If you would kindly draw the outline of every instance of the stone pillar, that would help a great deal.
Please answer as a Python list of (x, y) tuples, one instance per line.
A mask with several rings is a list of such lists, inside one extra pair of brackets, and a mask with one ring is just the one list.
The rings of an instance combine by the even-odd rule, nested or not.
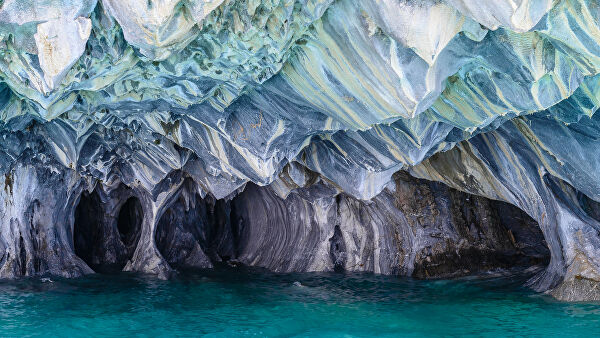
[(93, 271), (73, 253), (72, 228), (74, 209), (82, 188), (82, 181), (73, 170), (56, 171), (42, 165), (23, 164), (18, 163), (5, 175), (0, 176), (0, 244), (0, 278), (10, 278), (18, 276), (55, 275), (67, 277), (80, 276)]

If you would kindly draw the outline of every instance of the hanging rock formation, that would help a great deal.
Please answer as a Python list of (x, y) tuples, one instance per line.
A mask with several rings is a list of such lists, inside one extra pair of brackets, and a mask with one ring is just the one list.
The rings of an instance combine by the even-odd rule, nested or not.
[(530, 282), (533, 287), (565, 300), (600, 299), (600, 170), (599, 117), (595, 114), (600, 102), (600, 2), (596, 0), (502, 0), (486, 3), (470, 0), (76, 0), (0, 0), (0, 179), (4, 177), (0, 214), (0, 278), (49, 274), (72, 277), (96, 271), (139, 271), (167, 278), (176, 270), (211, 267), (220, 263), (255, 265), (278, 271), (360, 271), (428, 277), (450, 277), (515, 266), (548, 265)]

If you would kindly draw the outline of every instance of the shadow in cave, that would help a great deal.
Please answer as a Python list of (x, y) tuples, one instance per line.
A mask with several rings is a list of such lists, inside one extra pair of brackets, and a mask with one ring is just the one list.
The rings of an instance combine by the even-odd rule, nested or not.
[(126, 249), (128, 258), (132, 257), (140, 237), (141, 229), (143, 218), (143, 210), (140, 201), (135, 197), (130, 197), (120, 209), (117, 220), (117, 228), (120, 240)]
[(128, 261), (133, 255), (140, 237), (143, 218), (143, 211), (140, 201), (135, 197), (130, 197), (119, 209), (117, 217), (106, 212), (103, 208), (102, 203), (97, 191), (90, 193), (84, 192), (81, 196), (80, 201), (75, 210), (73, 237), (75, 254), (96, 272), (105, 273), (114, 273), (122, 270)]
[[(419, 236), (412, 247), (399, 245), (391, 250), (382, 250), (379, 257), (394, 264), (394, 260), (411, 250), (416, 254), (411, 276), (419, 278), (450, 278), (468, 275), (475, 275), (499, 269), (517, 272), (536, 266), (536, 271), (549, 263), (550, 252), (539, 225), (527, 214), (513, 205), (458, 191), (441, 184), (406, 176), (396, 178), (404, 182), (389, 196), (380, 198), (398, 198), (397, 213), (369, 202), (364, 202), (348, 197), (365, 212), (380, 213), (376, 218), (386, 221), (377, 224), (379, 233), (393, 236), (401, 226)], [(308, 191), (300, 189), (295, 199), (282, 199), (267, 188), (251, 184), (231, 200), (217, 200), (210, 195), (204, 198), (195, 192), (195, 185), (190, 180), (188, 184), (160, 217), (155, 234), (157, 248), (168, 263), (175, 269), (186, 270), (211, 267), (225, 261), (235, 266), (247, 262), (252, 265), (284, 270), (290, 267), (289, 257), (302, 250), (311, 250), (299, 260), (294, 261), (299, 271), (305, 271), (317, 246), (321, 228), (315, 225), (308, 228), (304, 220), (314, 211), (295, 207), (303, 204), (301, 195), (310, 198)], [(353, 243), (345, 241), (360, 240), (355, 236), (346, 236), (348, 229), (335, 226), (333, 235), (329, 240), (329, 255), (335, 271), (344, 271)], [(342, 222), (353, 214), (340, 214), (341, 199), (339, 194), (335, 199), (338, 214), (331, 221)], [(382, 243), (365, 241), (365, 247), (373, 252)], [(291, 234), (304, 234), (306, 240), (298, 247), (298, 237)], [(391, 269), (390, 273), (403, 273)], [(388, 237), (390, 244), (395, 237)], [(299, 215), (298, 210), (308, 213)], [(386, 200), (381, 200), (383, 206)]]
[(171, 266), (179, 270), (186, 270), (208, 268), (212, 267), (235, 256), (236, 241), (233, 234), (230, 218), (232, 214), (231, 203), (223, 200), (217, 200), (210, 196), (203, 198), (197, 194), (187, 195), (182, 194), (163, 214), (159, 220), (156, 230), (155, 239), (158, 250)]
[(488, 199), (484, 197), (469, 194), (452, 189), (448, 189), (450, 202), (449, 219), (455, 234), (453, 239), (444, 238), (444, 245), (439, 242), (417, 255), (413, 276), (420, 278), (445, 278), (479, 274), (500, 269), (517, 273), (530, 268), (538, 270), (548, 265), (550, 260), (550, 251), (538, 223), (526, 213), (514, 205), (505, 202)]

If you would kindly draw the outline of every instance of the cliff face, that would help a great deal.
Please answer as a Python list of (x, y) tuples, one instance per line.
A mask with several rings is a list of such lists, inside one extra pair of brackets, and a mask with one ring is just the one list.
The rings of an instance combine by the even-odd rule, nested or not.
[(540, 291), (551, 290), (558, 299), (600, 299), (596, 290), (600, 277), (600, 208), (599, 119), (595, 113), (600, 101), (600, 2), (593, 0), (502, 0), (485, 3), (468, 0), (362, 0), (75, 0), (5, 0), (0, 2), (0, 168), (5, 181), (0, 208), (0, 277), (51, 273), (70, 277), (101, 270), (143, 271), (167, 277), (174, 268), (209, 267), (224, 259), (281, 271), (345, 270), (403, 274), (423, 277), (452, 276), (499, 267), (543, 263), (549, 249), (549, 265), (531, 284)]

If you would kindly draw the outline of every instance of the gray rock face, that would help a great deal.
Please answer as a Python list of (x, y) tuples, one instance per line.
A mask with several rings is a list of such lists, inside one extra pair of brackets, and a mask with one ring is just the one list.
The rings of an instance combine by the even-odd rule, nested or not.
[[(598, 109), (600, 105), (600, 3), (596, 0), (441, 1), (353, 0), (46, 0), (0, 0), (0, 178), (4, 175), (0, 224), (0, 277), (45, 274), (75, 276), (94, 271), (124, 270), (151, 273), (166, 278), (176, 269), (205, 268), (227, 261), (286, 271), (348, 270), (432, 277), (454, 276), (492, 269), (543, 263), (549, 249), (550, 263), (531, 285), (564, 300), (596, 299), (600, 272), (599, 214)], [(448, 185), (414, 180), (401, 170), (413, 176)]]
[[(568, 163), (582, 154), (597, 151), (596, 139), (590, 136), (594, 129), (598, 128), (596, 118), (581, 119), (580, 123), (559, 130), (552, 128), (561, 122), (544, 114), (535, 114), (527, 118), (514, 119), (494, 131), (479, 135), (447, 152), (436, 155), (411, 170), (412, 175), (438, 180), (466, 191), (510, 202), (528, 213), (539, 223), (551, 252), (551, 260), (547, 269), (534, 284), (540, 290), (555, 288), (552, 294), (561, 299), (574, 300), (597, 299), (597, 294), (590, 285), (599, 280), (597, 272), (598, 232), (597, 201), (595, 171), (575, 169)], [(560, 143), (554, 141), (558, 136)], [(581, 282), (586, 285), (578, 287)]]
[(277, 271), (328, 271), (337, 269), (347, 271), (368, 271), (376, 273), (410, 275), (422, 278), (460, 276), (494, 269), (543, 264), (549, 253), (538, 225), (525, 214), (506, 204), (462, 193), (439, 184), (414, 179), (404, 173), (399, 173), (394, 180), (394, 184), (370, 201), (365, 202), (344, 194), (338, 194), (324, 181), (294, 191), (285, 199), (280, 198), (269, 188), (250, 186), (232, 201), (238, 220), (238, 260), (246, 264), (262, 266)]
[(0, 278), (46, 274), (73, 277), (93, 271), (74, 253), (72, 236), (73, 208), (83, 187), (81, 182), (72, 171), (57, 172), (32, 164), (21, 164), (1, 178), (3, 182), (2, 203), (0, 210), (3, 219), (0, 243), (2, 254), (0, 261)]
[[(180, 173), (175, 173), (157, 187), (162, 204), (146, 202), (152, 198), (117, 181), (86, 187), (82, 179), (70, 176), (72, 190), (48, 192), (49, 187), (65, 186), (48, 179), (47, 172), (30, 168), (21, 168), (5, 178), (6, 189), (2, 193), (8, 198), (14, 188), (24, 188), (11, 180), (22, 175), (37, 182), (38, 188), (30, 190), (30, 196), (5, 211), (19, 214), (24, 207), (27, 218), (13, 221), (11, 231), (5, 231), (2, 243), (7, 252), (1, 261), (3, 276), (24, 276), (50, 274), (75, 276), (87, 273), (125, 270), (153, 273), (166, 278), (175, 270), (211, 267), (222, 262), (262, 267), (281, 272), (302, 271), (364, 271), (387, 274), (411, 275), (422, 278), (459, 276), (501, 268), (526, 267), (545, 264), (550, 254), (538, 225), (521, 211), (507, 204), (459, 192), (440, 184), (415, 179), (403, 172), (395, 176), (394, 183), (370, 201), (362, 201), (340, 192), (327, 181), (310, 172), (311, 181), (304, 187), (294, 189), (284, 198), (277, 194), (275, 187), (261, 187), (251, 184), (230, 200), (216, 200), (211, 195), (202, 197), (193, 181)], [(42, 205), (60, 206), (66, 223), (45, 223), (48, 212)], [(51, 203), (40, 204), (43, 196)], [(164, 192), (165, 186), (171, 187), (168, 193)]]

